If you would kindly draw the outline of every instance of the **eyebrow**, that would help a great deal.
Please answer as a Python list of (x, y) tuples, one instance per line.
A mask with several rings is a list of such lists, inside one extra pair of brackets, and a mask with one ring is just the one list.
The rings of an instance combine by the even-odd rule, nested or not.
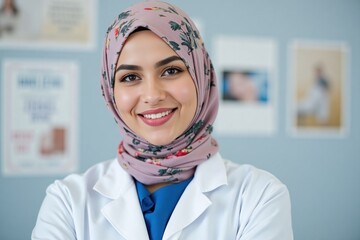
[(155, 68), (157, 68), (167, 64), (174, 61), (183, 61), (182, 58), (181, 58), (178, 56), (173, 55), (175, 56), (171, 56), (160, 61), (155, 64)]
[[(178, 56), (174, 56), (176, 55), (172, 56), (171, 56), (162, 60), (161, 60), (155, 64), (155, 68), (158, 68), (171, 62), (176, 61), (184, 61)], [(115, 73), (120, 70), (139, 70), (143, 69), (141, 67), (137, 65), (122, 64), (116, 69)]]

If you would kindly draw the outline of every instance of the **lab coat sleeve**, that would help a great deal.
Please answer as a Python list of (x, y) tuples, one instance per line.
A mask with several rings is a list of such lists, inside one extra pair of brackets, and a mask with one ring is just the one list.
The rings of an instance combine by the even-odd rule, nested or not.
[(289, 192), (285, 185), (277, 183), (269, 183), (263, 190), (256, 201), (244, 229), (241, 234), (237, 236), (237, 240), (293, 240), (293, 236), (291, 220), (291, 208)]
[(32, 233), (32, 240), (43, 240), (47, 239), (56, 240), (71, 240), (76, 239), (74, 224), (72, 216), (72, 209), (69, 192), (65, 185), (60, 181), (57, 181), (48, 187), (46, 192), (46, 196), (43, 202), (38, 215), (37, 221)]

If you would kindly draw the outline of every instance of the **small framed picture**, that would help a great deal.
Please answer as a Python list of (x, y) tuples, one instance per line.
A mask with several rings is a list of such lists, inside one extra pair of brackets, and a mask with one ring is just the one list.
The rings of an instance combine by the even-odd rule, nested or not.
[(218, 115), (215, 124), (215, 131), (221, 134), (227, 134), (241, 136), (269, 136), (275, 133), (276, 129), (276, 110), (277, 100), (276, 96), (277, 82), (277, 45), (274, 40), (266, 38), (259, 38), (227, 36), (220, 36), (216, 39), (215, 46), (215, 67), (217, 74), (220, 92), (220, 106)]
[(349, 97), (347, 71), (348, 65), (348, 49), (345, 43), (339, 42), (322, 42), (294, 41), (290, 47), (290, 51), (292, 63), (290, 74), (289, 105), (289, 118), (290, 131), (293, 136), (334, 136), (339, 137), (344, 136), (348, 129), (348, 119), (347, 102)]

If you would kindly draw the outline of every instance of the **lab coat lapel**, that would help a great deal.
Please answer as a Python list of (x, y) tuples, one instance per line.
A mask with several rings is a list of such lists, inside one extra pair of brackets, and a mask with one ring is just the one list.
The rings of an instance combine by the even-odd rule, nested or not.
[(113, 200), (109, 202), (102, 208), (102, 212), (105, 217), (117, 231), (123, 237), (128, 240), (148, 239), (148, 235), (142, 212), (138, 200), (136, 188), (131, 176), (126, 173), (119, 165), (117, 161), (114, 161), (113, 165), (109, 169), (107, 173), (98, 181), (94, 187), (94, 189), (104, 196)]
[(211, 202), (201, 191), (195, 184), (190, 183), (187, 188), (184, 192), (179, 201), (171, 216), (164, 233), (163, 239), (167, 239), (187, 226), (197, 219), (211, 204)]
[(111, 202), (105, 206), (102, 210), (103, 213), (106, 218), (112, 225), (125, 239), (129, 240), (148, 239), (148, 235), (142, 212), (141, 211), (138, 203), (135, 189), (129, 189), (125, 196), (119, 198)]
[(227, 184), (227, 179), (225, 166), (220, 154), (217, 154), (198, 166), (193, 180), (189, 184), (187, 188), (186, 188), (173, 212), (165, 230), (163, 237), (163, 239), (169, 239), (174, 234), (180, 231), (193, 222), (212, 204), (211, 200), (206, 195), (206, 193), (212, 191), (221, 186)]

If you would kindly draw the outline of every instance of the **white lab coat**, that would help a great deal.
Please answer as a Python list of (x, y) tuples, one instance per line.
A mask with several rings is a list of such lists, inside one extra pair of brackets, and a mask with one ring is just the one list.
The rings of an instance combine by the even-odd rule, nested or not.
[[(277, 179), (273, 175), (249, 165), (239, 165), (222, 158), (219, 153), (198, 166), (194, 177), (183, 193), (171, 216), (164, 233), (163, 239), (176, 240), (174, 239), (239, 240), (293, 240), (290, 199), (287, 188)], [(82, 175), (73, 174), (60, 181), (56, 181), (48, 187), (46, 196), (39, 213), (36, 225), (32, 234), (32, 239), (87, 240), (110, 240), (114, 239), (141, 240), (148, 239), (147, 230), (139, 203), (136, 188), (131, 176), (121, 168), (116, 160), (111, 160), (95, 165)]]

